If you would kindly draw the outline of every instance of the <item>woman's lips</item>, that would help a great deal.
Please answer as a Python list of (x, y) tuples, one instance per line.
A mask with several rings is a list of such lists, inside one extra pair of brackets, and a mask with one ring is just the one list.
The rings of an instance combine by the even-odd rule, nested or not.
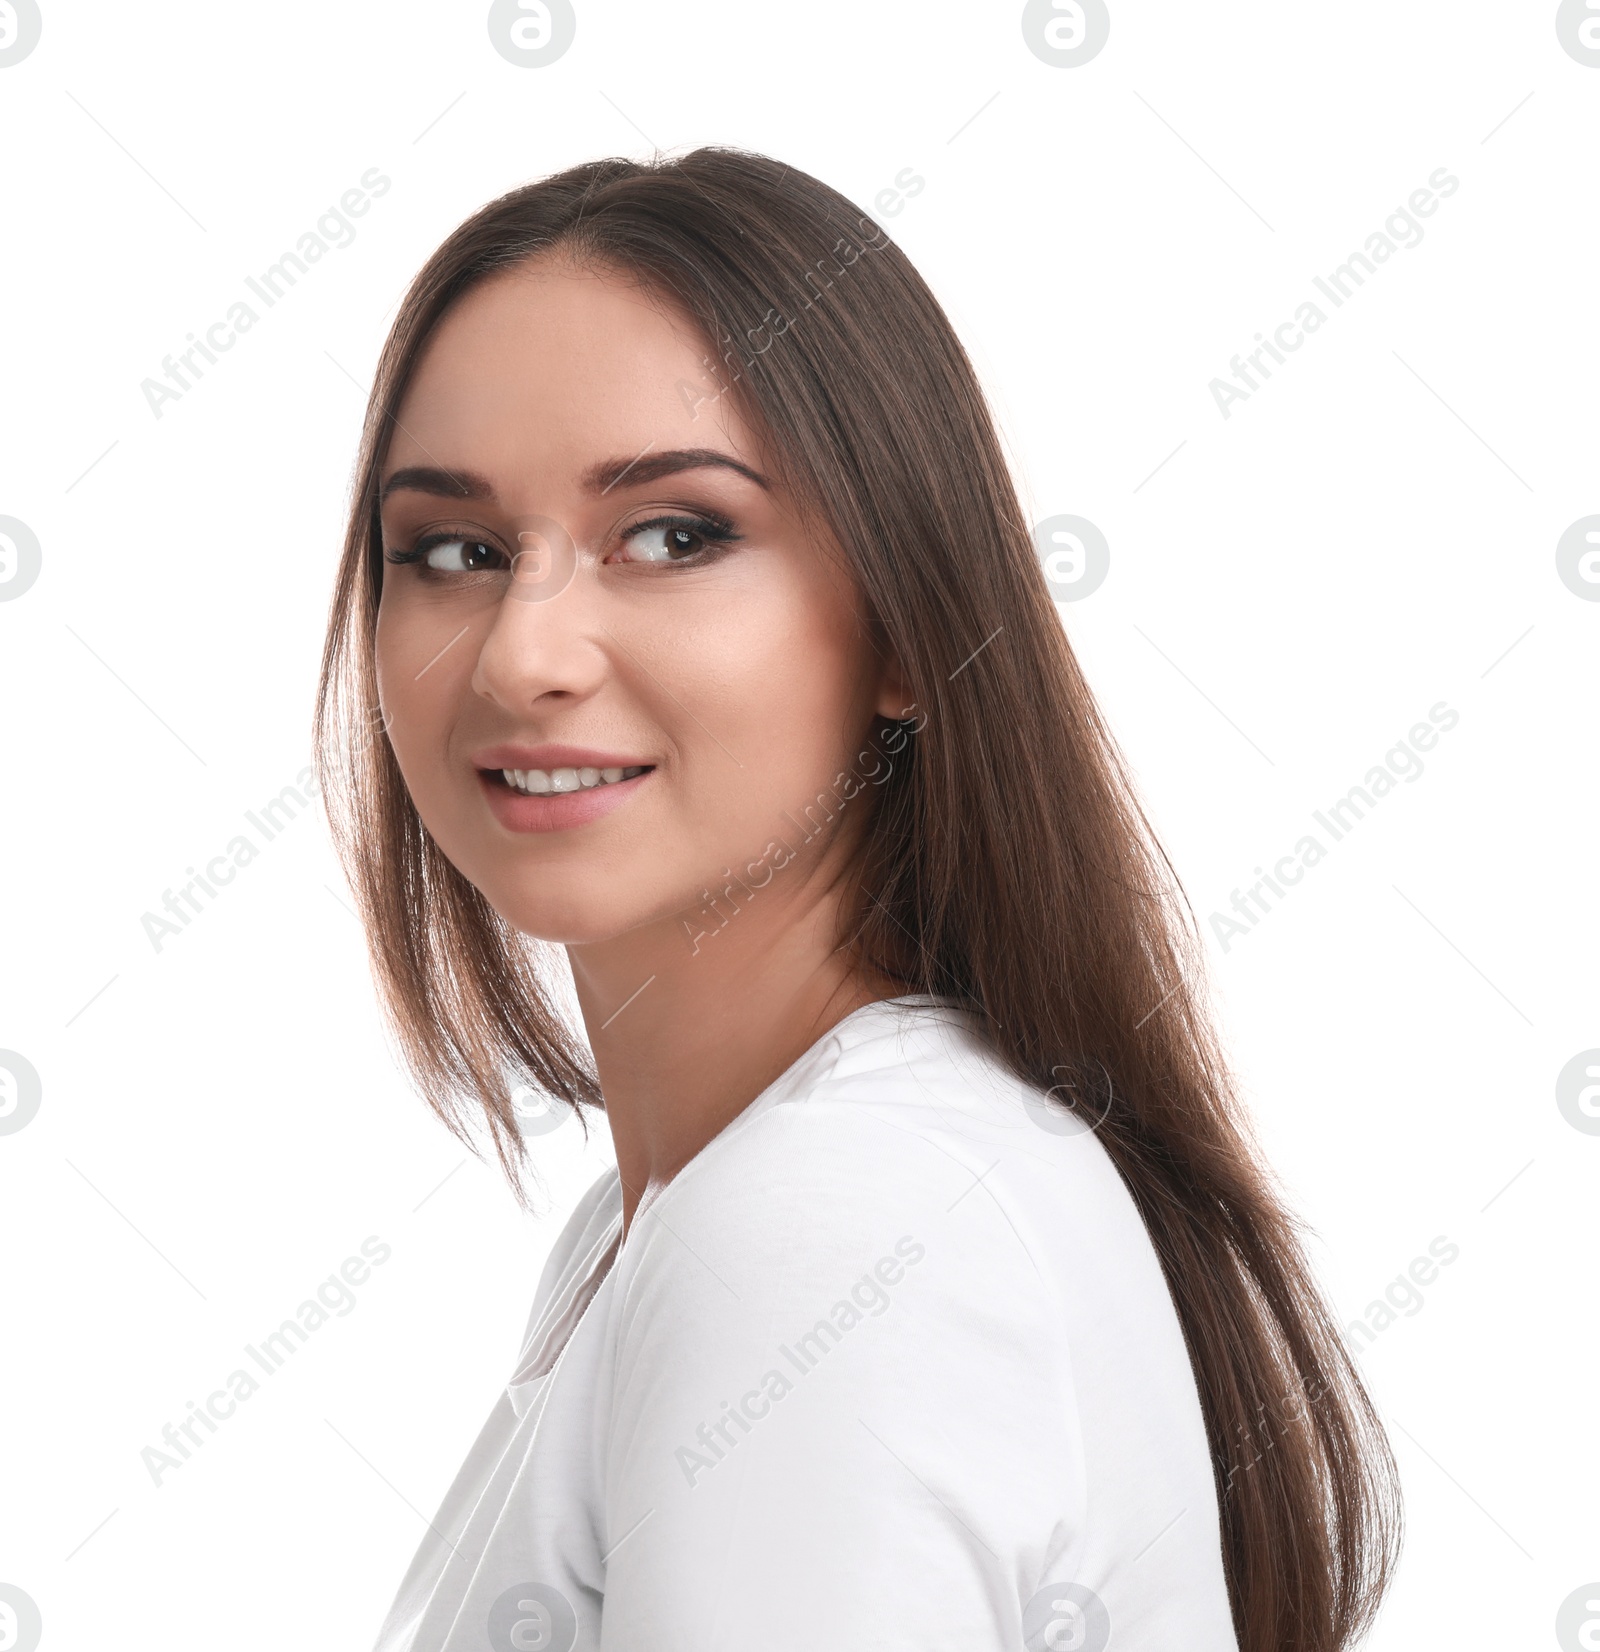
[[(540, 795), (526, 794), (507, 782), (501, 769), (478, 769), (478, 776), (497, 821), (508, 830), (522, 834), (563, 830), (599, 820), (629, 800), (654, 774), (653, 767), (631, 777), (576, 789), (551, 791)], [(564, 778), (559, 769), (550, 772), (554, 781), (561, 782)]]
[(485, 771), (538, 769), (548, 772), (558, 768), (594, 768), (650, 766), (650, 759), (641, 756), (615, 753), (560, 743), (523, 744), (507, 742), (476, 750), (467, 759), (477, 768)]

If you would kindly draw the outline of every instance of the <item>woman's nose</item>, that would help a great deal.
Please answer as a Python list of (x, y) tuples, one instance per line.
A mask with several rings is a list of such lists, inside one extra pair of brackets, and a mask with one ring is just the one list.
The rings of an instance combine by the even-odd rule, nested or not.
[(607, 670), (606, 655), (597, 638), (600, 630), (594, 604), (593, 578), (580, 575), (576, 549), (569, 533), (550, 518), (528, 518), (516, 526), (518, 550), (471, 677), (474, 691), (518, 714), (550, 694), (581, 698), (597, 689)]

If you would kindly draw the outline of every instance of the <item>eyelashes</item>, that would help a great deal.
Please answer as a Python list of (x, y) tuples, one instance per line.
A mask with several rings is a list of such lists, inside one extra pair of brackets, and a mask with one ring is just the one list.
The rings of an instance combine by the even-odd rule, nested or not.
[(709, 516), (676, 514), (669, 513), (646, 519), (631, 526), (620, 538), (624, 546), (649, 533), (681, 533), (704, 541), (706, 549), (684, 556), (630, 559), (658, 565), (705, 565), (741, 538), (726, 518)]
[[(384, 547), (383, 560), (394, 565), (420, 565), (422, 571), (438, 575), (502, 571), (511, 565), (507, 553), (488, 539), (471, 532), (442, 529), (423, 534), (410, 547)], [(743, 539), (731, 520), (717, 512), (657, 514), (629, 525), (616, 536), (617, 548), (626, 547), (645, 533), (678, 532), (704, 541), (704, 548), (682, 556), (614, 558), (614, 552), (608, 552), (605, 561), (660, 566), (705, 566)], [(452, 547), (461, 547), (455, 558), (456, 566), (445, 565), (449, 559), (435, 559), (433, 553)]]
[[(431, 533), (419, 539), (415, 545), (407, 549), (385, 548), (383, 555), (385, 562), (396, 565), (422, 564), (435, 549), (452, 545), (460, 545), (470, 552), (477, 551), (486, 552), (491, 557), (504, 555), (497, 548), (467, 535), (446, 533)], [(481, 559), (478, 567), (470, 567), (454, 570), (460, 572), (482, 571), (487, 559)], [(435, 572), (450, 571), (433, 568)]]

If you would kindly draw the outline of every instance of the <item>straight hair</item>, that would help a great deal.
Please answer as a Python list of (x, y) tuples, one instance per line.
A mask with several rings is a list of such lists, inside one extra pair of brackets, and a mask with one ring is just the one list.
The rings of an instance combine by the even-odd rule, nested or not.
[(449, 306), (484, 278), (546, 253), (630, 278), (693, 318), (709, 348), (706, 384), (679, 386), (691, 408), (727, 393), (768, 441), (779, 481), (845, 551), (880, 644), (898, 656), (918, 714), (898, 732), (902, 756), (868, 808), (840, 945), (893, 980), (968, 1008), (997, 1057), (1100, 1134), (1152, 1237), (1187, 1342), (1213, 1458), (1227, 1583), (1241, 1652), (1338, 1652), (1369, 1628), (1398, 1557), (1401, 1519), (1397, 1472), (1383, 1428), (1315, 1281), (1293, 1216), (1253, 1142), (1206, 1003), (1204, 953), (1191, 909), (1063, 632), (984, 393), (947, 316), (902, 251), (846, 198), (814, 178), (766, 157), (719, 145), (645, 163), (615, 157), (582, 164), (501, 196), (457, 227), (416, 276), (384, 345), (369, 401), (323, 659), (316, 722), (317, 759), (335, 839), (360, 904), (386, 1017), (422, 1093), (463, 1141), (484, 1125), (519, 1198), (526, 1153), (510, 1095), (521, 1084), (579, 1112), (604, 1105), (588, 1050), (554, 1007), (554, 950), (519, 934), (441, 854), (412, 805), (378, 715), (374, 644), (382, 575), (378, 483), (390, 432), (419, 353)]

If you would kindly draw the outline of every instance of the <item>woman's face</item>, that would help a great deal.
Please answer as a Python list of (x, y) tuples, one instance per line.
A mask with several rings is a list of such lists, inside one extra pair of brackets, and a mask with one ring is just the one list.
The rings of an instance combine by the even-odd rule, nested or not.
[(859, 597), (833, 546), (802, 526), (793, 502), (768, 481), (758, 442), (702, 362), (711, 351), (688, 322), (619, 277), (542, 259), (482, 282), (448, 313), (427, 344), (401, 404), (381, 477), (384, 576), (375, 654), (384, 723), (415, 807), (442, 851), (508, 921), (530, 936), (574, 944), (605, 940), (692, 909), (755, 861), (764, 872), (839, 806), (841, 776), (857, 775), (874, 712), (897, 715), (905, 704), (869, 644)]

